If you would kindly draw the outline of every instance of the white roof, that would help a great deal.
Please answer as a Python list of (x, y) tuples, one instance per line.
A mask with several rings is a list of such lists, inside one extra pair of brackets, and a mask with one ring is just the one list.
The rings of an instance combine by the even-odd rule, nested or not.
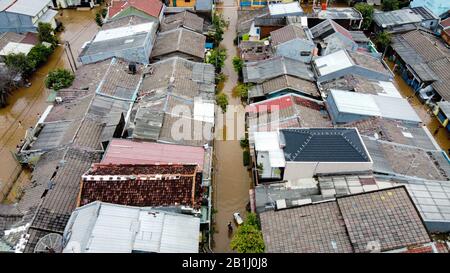
[(93, 43), (98, 42), (114, 39), (122, 38), (124, 37), (131, 36), (144, 32), (149, 32), (155, 27), (155, 23), (153, 22), (149, 22), (151, 23), (148, 23), (117, 28), (99, 31), (93, 41)]
[(167, 212), (158, 210), (105, 203), (97, 201), (79, 208), (74, 211), (65, 230), (64, 235), (68, 241), (63, 252), (118, 253), (130, 253), (134, 251), (165, 253), (198, 253), (200, 221), (198, 217)]
[(0, 51), (0, 56), (5, 56), (9, 54), (15, 54), (22, 53), (26, 55), (27, 55), (34, 46), (34, 45), (22, 43), (10, 42), (1, 50)]
[(214, 103), (210, 102), (202, 101), (202, 99), (200, 98), (195, 98), (194, 101), (194, 119), (200, 121), (205, 122), (214, 123), (215, 106)]
[(2, 11), (8, 7), (14, 0), (0, 0), (0, 11)]
[(339, 112), (347, 113), (370, 116), (380, 116), (385, 118), (409, 121), (417, 122), (421, 122), (420, 118), (407, 100), (401, 98), (358, 93), (349, 91), (335, 90), (331, 90), (331, 94)]
[(51, 0), (17, 0), (14, 4), (7, 9), (8, 12), (10, 12), (32, 16), (36, 15), (43, 9), (47, 6), (53, 6)]
[(280, 148), (279, 137), (278, 132), (254, 132), (254, 136), (255, 150), (258, 152), (268, 152), (269, 158), (269, 163), (271, 167), (285, 167), (285, 159), (283, 150)]
[(319, 71), (321, 77), (322, 76), (323, 76), (340, 70), (346, 68), (350, 67), (354, 65), (351, 59), (345, 51), (346, 50), (340, 50), (325, 56), (320, 57), (314, 60), (316, 66)]
[(376, 84), (381, 87), (381, 92), (378, 92), (378, 95), (383, 96), (387, 96), (391, 97), (402, 98), (402, 97), (398, 90), (395, 86), (393, 82), (381, 81), (376, 82)]
[(298, 3), (299, 2), (292, 2), (290, 3), (285, 3), (269, 4), (269, 9), (270, 15), (280, 15), (296, 13), (303, 12), (303, 10)]

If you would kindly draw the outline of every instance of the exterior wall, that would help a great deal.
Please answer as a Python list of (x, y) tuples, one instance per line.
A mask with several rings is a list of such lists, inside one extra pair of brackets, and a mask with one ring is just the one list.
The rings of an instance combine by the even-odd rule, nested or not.
[(429, 232), (441, 232), (445, 233), (450, 232), (450, 222), (444, 220), (442, 221), (435, 221), (424, 219), (424, 222)]
[(6, 11), (2, 11), (1, 13), (0, 11), (0, 32), (14, 32), (18, 33), (31, 32), (35, 32), (37, 31), (37, 27), (33, 24), (32, 19), (32, 17), (25, 15), (7, 12)]
[(361, 172), (373, 170), (372, 169), (373, 162), (286, 162), (286, 165), (284, 173), (284, 180), (294, 180), (302, 178), (311, 178), (317, 174), (345, 173)]
[(450, 45), (450, 36), (444, 31), (442, 31), (441, 34), (442, 39), (448, 44), (446, 45)]
[(191, 1), (185, 0), (170, 0), (170, 6), (173, 7), (194, 7), (196, 2), (196, 0), (189, 0)]
[[(288, 57), (300, 61), (309, 63), (311, 60), (312, 56), (312, 52), (315, 47), (314, 43), (312, 41), (301, 39), (297, 39), (295, 40), (289, 41), (285, 43), (281, 44), (276, 47), (276, 55)], [(309, 52), (309, 55), (305, 56), (302, 56), (301, 52)]]
[(439, 20), (438, 19), (434, 19), (432, 20), (427, 20), (422, 22), (421, 24), (422, 26), (431, 30), (434, 31), (436, 30), (439, 24)]
[(268, 1), (264, 0), (240, 0), (240, 6), (243, 7), (262, 7), (260, 8), (267, 6)]
[(277, 30), (285, 26), (261, 26), (260, 29), (260, 39), (262, 39), (266, 38), (270, 36), (270, 32)]
[(383, 81), (390, 81), (393, 77), (394, 76), (375, 71), (371, 70), (358, 66), (354, 66), (339, 70), (329, 74), (318, 77), (318, 82), (324, 82), (343, 77), (350, 74), (359, 75), (368, 79)]
[(339, 112), (337, 107), (332, 96), (328, 95), (326, 101), (326, 106), (331, 118), (333, 123), (336, 124), (348, 123), (350, 122), (357, 121), (369, 118), (368, 116), (359, 115), (346, 113), (341, 113)]

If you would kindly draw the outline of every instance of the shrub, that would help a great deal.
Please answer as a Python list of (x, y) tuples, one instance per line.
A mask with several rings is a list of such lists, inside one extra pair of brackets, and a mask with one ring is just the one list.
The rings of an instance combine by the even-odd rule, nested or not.
[(14, 72), (19, 73), (26, 77), (30, 75), (34, 68), (32, 63), (30, 61), (25, 54), (21, 53), (17, 53), (19, 54), (8, 54), (5, 58), (5, 63), (8, 68), (9, 69)]
[(244, 137), (246, 138), (242, 138), (240, 141), (240, 144), (241, 148), (245, 149), (249, 148), (249, 141), (247, 137)]
[(33, 69), (37, 68), (40, 65), (46, 62), (53, 51), (53, 49), (42, 44), (38, 44), (31, 49), (27, 56), (31, 65), (32, 65)]
[(248, 150), (244, 150), (243, 153), (243, 165), (245, 166), (249, 166), (250, 164), (250, 152)]
[(60, 69), (60, 68), (50, 72), (45, 80), (45, 84), (47, 88), (52, 89), (56, 91), (71, 86), (72, 83), (75, 78), (73, 74), (69, 71), (65, 69)]
[(221, 14), (215, 13), (213, 16), (212, 20), (213, 30), (214, 28), (213, 38), (214, 42), (214, 46), (217, 47), (223, 39), (224, 29), (225, 28), (227, 24)]
[(374, 7), (365, 3), (357, 3), (354, 7), (361, 13), (364, 19), (363, 18), (362, 28), (365, 29), (369, 28), (371, 26), (373, 19)]
[(222, 110), (223, 113), (225, 113), (228, 105), (228, 96), (224, 93), (218, 93), (220, 94), (216, 95), (216, 102)]
[(214, 65), (216, 69), (216, 71), (218, 74), (221, 70), (223, 68), (226, 57), (226, 50), (227, 49), (219, 47), (221, 48), (216, 48), (212, 50), (209, 51), (207, 55), (206, 62)]
[(383, 0), (382, 7), (383, 11), (390, 11), (399, 9), (400, 4), (398, 0)]
[(256, 215), (253, 213), (249, 213), (246, 219), (242, 225), (238, 229), (236, 233), (233, 237), (231, 241), (230, 246), (233, 250), (235, 250), (239, 253), (264, 253), (265, 247), (263, 237), (261, 232), (259, 228), (259, 224)]
[(47, 23), (39, 22), (37, 32), (38, 30), (38, 37), (40, 42), (46, 42), (50, 43), (53, 47), (56, 47), (58, 43), (58, 39), (57, 38), (54, 34), (54, 30), (51, 25), (52, 24)]
[(97, 25), (101, 27), (103, 25), (103, 21), (102, 16), (100, 12), (97, 12), (95, 16), (95, 20), (97, 24)]

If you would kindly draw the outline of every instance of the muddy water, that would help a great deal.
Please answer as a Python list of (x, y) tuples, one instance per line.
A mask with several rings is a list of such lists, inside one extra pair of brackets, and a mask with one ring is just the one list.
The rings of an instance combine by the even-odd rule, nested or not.
[[(228, 233), (227, 223), (232, 220), (236, 232), (232, 214), (238, 211), (244, 219), (246, 215), (246, 206), (249, 201), (249, 190), (251, 186), (251, 179), (248, 171), (243, 165), (242, 150), (238, 140), (225, 140), (215, 140), (215, 165), (214, 169), (215, 173), (214, 186), (214, 205), (217, 212), (214, 216), (215, 223), (214, 228), (216, 232), (214, 235), (213, 252), (231, 252), (229, 245), (231, 237)], [(232, 59), (236, 54), (236, 49), (233, 43), (236, 31), (237, 11), (237, 6), (235, 1), (231, 0), (225, 0), (223, 4), (217, 8), (223, 13), (225, 19), (229, 21), (229, 26), (224, 34), (224, 38), (222, 44), (227, 50), (227, 57), (223, 71), (228, 77), (223, 90), (228, 96), (230, 105), (240, 105), (240, 99), (232, 97), (232, 91), (237, 83), (238, 77), (233, 68), (232, 63)]]
[[(49, 92), (44, 85), (44, 79), (48, 72), (54, 68), (63, 67), (70, 68), (66, 55), (62, 46), (60, 46), (54, 52), (46, 64), (36, 71), (30, 80), (32, 84), (30, 88), (21, 88), (13, 93), (9, 99), (7, 107), (0, 109), (0, 180), (2, 183), (0, 185), (0, 202), (7, 188), (11, 188), (11, 183), (18, 178), (7, 198), (5, 202), (13, 202), (20, 193), (20, 188), (29, 182), (29, 172), (21, 168), (14, 159), (11, 153), (16, 150), (16, 145), (24, 138), (25, 130), (30, 127), (35, 125), (38, 119), (38, 114), (41, 114), (49, 104), (46, 102)], [(94, 21), (95, 11), (86, 11), (64, 10), (62, 16), (57, 14), (57, 19), (63, 22), (65, 28), (64, 32), (60, 34), (60, 41), (70, 41), (74, 57), (77, 58), (79, 49), (84, 42), (90, 40), (97, 31), (98, 28)]]
[[(448, 154), (450, 147), (450, 141), (449, 134), (446, 129), (442, 127), (442, 126), (434, 115), (429, 108), (429, 107), (422, 103), (415, 94), (413, 89), (408, 85), (398, 73), (395, 73), (395, 84), (398, 89), (403, 97), (408, 99), (409, 102), (413, 107), (426, 125), (429, 130), (433, 135), (436, 141), (444, 151)], [(387, 62), (391, 69), (393, 69), (393, 62)]]

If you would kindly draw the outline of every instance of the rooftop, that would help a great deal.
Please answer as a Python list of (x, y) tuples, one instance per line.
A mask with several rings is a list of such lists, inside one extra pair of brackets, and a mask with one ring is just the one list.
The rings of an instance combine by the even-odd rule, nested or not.
[(12, 42), (8, 42), (0, 51), (0, 56), (5, 56), (11, 54), (17, 54), (21, 53), (27, 55), (31, 50), (34, 46), (35, 45), (29, 44)]
[(289, 252), (295, 253), (302, 252), (317, 253), (350, 252), (371, 252), (371, 243), (375, 242), (381, 252), (430, 242), (431, 239), (416, 209), (404, 187), (388, 189), (336, 198), (336, 201), (325, 202), (276, 211), (268, 211), (260, 214), (262, 230), (267, 252), (273, 253), (280, 252), (284, 253)]
[[(65, 253), (130, 253), (135, 252), (158, 253), (197, 253), (199, 248), (199, 241), (200, 219), (196, 217), (147, 208), (124, 206), (96, 201), (75, 210), (72, 214), (64, 233), (67, 242), (63, 251)], [(77, 243), (76, 249), (72, 243)]]
[(292, 14), (296, 14), (300, 13), (303, 14), (303, 10), (298, 3), (299, 2), (292, 2), (290, 3), (284, 3), (270, 4), (268, 5), (269, 9), (270, 15), (275, 16), (286, 16)]
[(288, 25), (286, 26), (281, 28), (270, 33), (271, 36), (272, 46), (276, 46), (291, 40), (298, 39), (308, 39), (304, 29), (302, 27), (295, 25)]
[(328, 19), (318, 24), (310, 29), (314, 39), (318, 39), (322, 40), (332, 34), (337, 32), (341, 34), (345, 37), (351, 40), (353, 40), (353, 38), (350, 32), (338, 24), (334, 21), (330, 19)]
[(267, 80), (275, 78), (282, 75), (288, 75), (296, 77), (302, 79), (310, 81), (314, 81), (315, 79), (314, 74), (310, 66), (304, 63), (289, 58), (283, 57), (273, 57), (273, 58), (261, 61), (248, 63), (244, 66), (243, 70), (244, 82), (252, 82), (261, 83)]
[(195, 209), (199, 209), (202, 201), (202, 174), (198, 172), (198, 165), (156, 164), (105, 164), (94, 164), (90, 170), (83, 175), (82, 189), (80, 197), (80, 205), (85, 205), (97, 200), (116, 204), (145, 207), (146, 206), (187, 206)]
[(130, 26), (138, 25), (147, 23), (151, 22), (151, 19), (146, 18), (134, 15), (129, 16), (107, 21), (102, 25), (102, 30), (114, 29), (116, 28)]
[(406, 24), (412, 24), (423, 22), (421, 21), (425, 19), (421, 15), (415, 12), (409, 8), (405, 8), (407, 9), (402, 9), (384, 12), (375, 12), (373, 18), (374, 16), (374, 22), (379, 26), (385, 28)]
[(245, 61), (246, 62), (251, 62), (263, 60), (271, 58), (273, 56), (272, 49), (267, 43), (267, 45), (260, 41), (241, 41), (238, 46), (240, 51), (241, 59)]
[(5, 7), (7, 7), (6, 11), (7, 10), (9, 12), (27, 15), (30, 16), (35, 16), (49, 4), (49, 1), (45, 0), (16, 0), (14, 1), (9, 1), (10, 5)]
[(281, 134), (281, 141), (285, 144), (284, 149), (285, 161), (306, 162), (370, 162), (371, 160), (357, 130), (353, 128), (321, 128), (299, 129), (292, 128), (280, 130)]
[(362, 19), (362, 17), (361, 13), (354, 8), (349, 7), (339, 8), (332, 8), (328, 7), (326, 8), (328, 9), (319, 11), (319, 12), (317, 16), (318, 18), (327, 19), (334, 19), (332, 20), (341, 19)]
[(155, 58), (162, 57), (165, 55), (178, 52), (202, 59), (204, 59), (205, 52), (205, 48), (206, 36), (193, 31), (182, 28), (179, 28), (159, 33), (157, 37), (156, 42), (153, 49), (151, 54), (151, 58)]
[(133, 7), (151, 16), (158, 18), (162, 10), (163, 6), (162, 2), (158, 0), (114, 0), (116, 1), (111, 1), (111, 5), (108, 10), (108, 18), (112, 18), (124, 10), (130, 7)]
[(201, 33), (203, 32), (204, 19), (193, 13), (188, 11), (184, 11), (173, 15), (166, 16), (161, 23), (160, 30), (162, 32), (168, 31), (174, 29), (181, 27), (194, 31)]
[(12, 42), (19, 43), (23, 41), (21, 40), (24, 40), (26, 36), (21, 34), (18, 34), (14, 32), (3, 32), (5, 33), (0, 33), (0, 50), (2, 50), (8, 43)]
[(288, 89), (302, 93), (309, 96), (316, 97), (320, 97), (320, 94), (316, 85), (314, 82), (288, 75), (284, 75), (277, 77), (266, 81), (261, 84), (257, 84), (249, 89), (248, 97), (251, 98), (264, 96), (275, 92), (284, 91)]
[(122, 139), (113, 139), (109, 144), (108, 148), (105, 153), (101, 163), (106, 164), (199, 164), (199, 170), (203, 170), (205, 151), (203, 147), (198, 147), (178, 145), (137, 141)]

